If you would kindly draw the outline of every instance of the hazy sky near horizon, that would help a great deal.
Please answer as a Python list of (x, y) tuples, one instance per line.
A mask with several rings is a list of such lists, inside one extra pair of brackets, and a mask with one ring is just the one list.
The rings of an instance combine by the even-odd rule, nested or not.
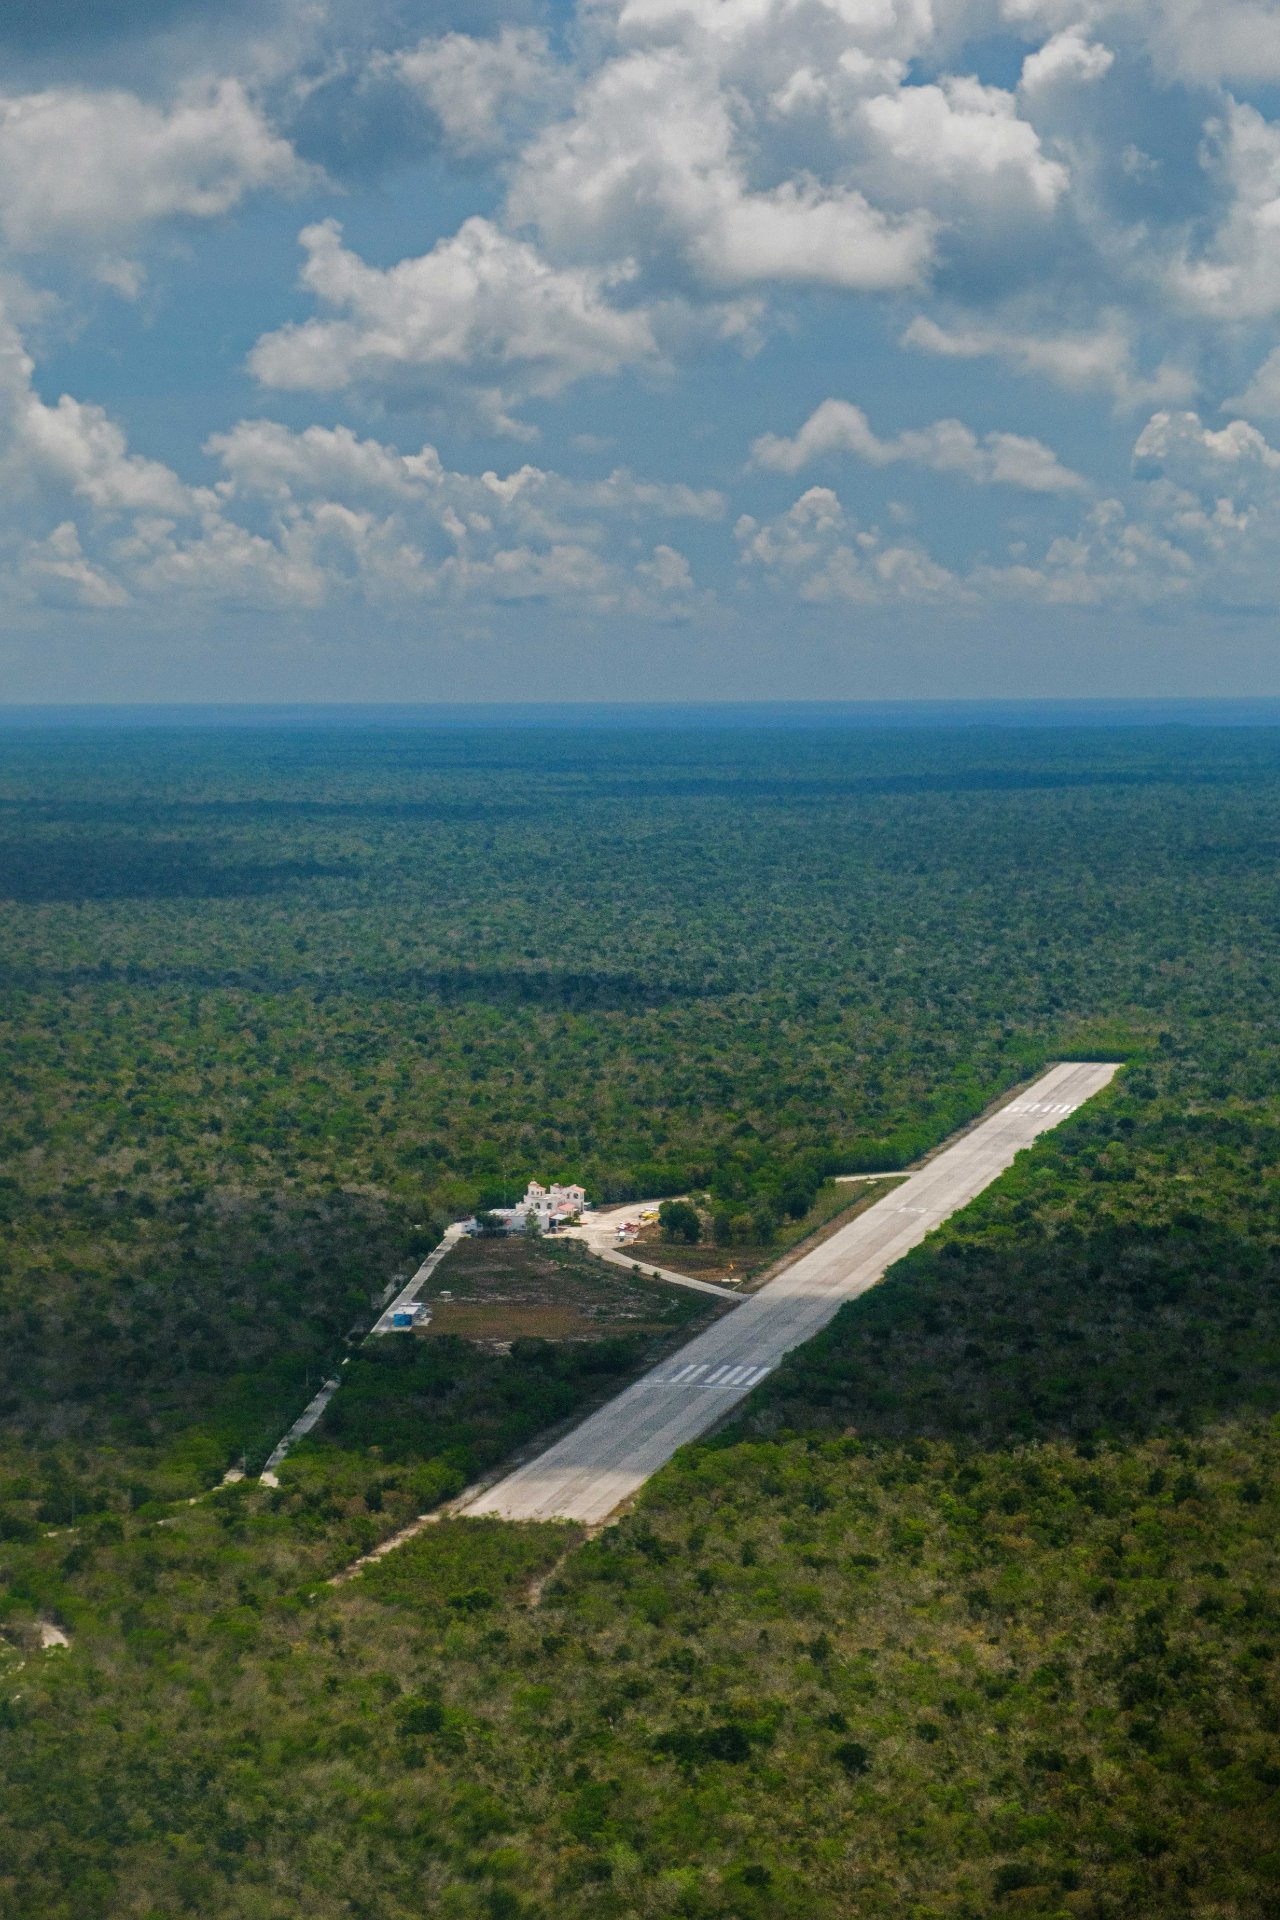
[(1274, 692), (1280, 689), (1280, 4), (1241, 0), (587, 0), (574, 5), (272, 0), (6, 0), (0, 42), (0, 699), (794, 697)]

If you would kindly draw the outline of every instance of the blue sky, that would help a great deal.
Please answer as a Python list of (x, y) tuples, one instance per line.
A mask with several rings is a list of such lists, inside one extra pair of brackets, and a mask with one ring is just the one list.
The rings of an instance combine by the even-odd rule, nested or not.
[(438, 7), (331, 0), (10, 1), (0, 22), (0, 650), (7, 700), (902, 697), (1275, 693), (1280, 575), (1280, 7), (1228, 0), (583, 0), (582, 5)]

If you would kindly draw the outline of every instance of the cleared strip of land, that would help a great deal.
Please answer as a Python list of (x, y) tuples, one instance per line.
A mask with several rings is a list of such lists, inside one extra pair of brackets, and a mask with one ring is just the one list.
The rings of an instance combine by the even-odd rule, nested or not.
[(391, 1333), (395, 1314), (416, 1304), (422, 1287), (449, 1250), (461, 1236), (464, 1230), (461, 1222), (446, 1227), (442, 1240), (420, 1266), (406, 1285), (388, 1304), (371, 1330), (370, 1337)]
[(334, 1377), (327, 1380), (268, 1456), (260, 1477), (269, 1484), (277, 1484), (273, 1470), (280, 1465), (293, 1447), (317, 1425), (329, 1402), (340, 1386), (340, 1377)]
[(1118, 1069), (1115, 1063), (1059, 1064), (932, 1158), (899, 1186), (640, 1379), (540, 1456), (473, 1498), (461, 1512), (531, 1520), (562, 1518), (593, 1525), (606, 1517), (686, 1444), (715, 1424), (793, 1349), (820, 1332), (844, 1303), (875, 1285), (887, 1269), (1006, 1170), (1018, 1152), (1103, 1088)]

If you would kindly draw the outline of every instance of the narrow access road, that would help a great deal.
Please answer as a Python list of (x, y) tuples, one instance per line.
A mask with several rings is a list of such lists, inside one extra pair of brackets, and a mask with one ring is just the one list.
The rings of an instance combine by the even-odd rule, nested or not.
[(562, 1228), (556, 1238), (576, 1238), (598, 1256), (630, 1272), (638, 1266), (643, 1276), (655, 1276), (667, 1283), (737, 1301), (743, 1297), (740, 1289), (712, 1282), (653, 1265), (647, 1258), (642, 1258), (636, 1246), (618, 1246), (616, 1239), (617, 1228), (624, 1221), (637, 1219), (640, 1211), (657, 1208), (659, 1201), (640, 1202), (589, 1212), (580, 1225)]
[(1007, 1170), (1017, 1153), (1110, 1083), (1119, 1063), (1072, 1063), (1055, 1066), (912, 1174), (904, 1182), (637, 1381), (542, 1454), (460, 1507), (462, 1515), (492, 1515), (515, 1520), (569, 1519), (592, 1525), (605, 1519), (687, 1443), (716, 1423), (794, 1349), (818, 1333), (845, 1303), (872, 1287), (892, 1265)]
[[(260, 1479), (268, 1485), (278, 1485), (274, 1472), (297, 1442), (314, 1428), (341, 1383), (340, 1377), (333, 1377), (326, 1382), (274, 1448), (265, 1463)], [(397, 1309), (415, 1302), (419, 1290), (463, 1231), (461, 1222), (448, 1226), (441, 1241), (383, 1312), (366, 1338), (392, 1331), (392, 1315)]]
[(453, 1223), (446, 1228), (442, 1240), (425, 1260), (406, 1285), (387, 1306), (371, 1330), (369, 1338), (392, 1332), (392, 1317), (395, 1312), (415, 1303), (421, 1288), (450, 1249), (463, 1234), (463, 1223)]
[(295, 1444), (316, 1426), (329, 1402), (340, 1386), (340, 1378), (334, 1377), (327, 1380), (302, 1413), (276, 1445), (264, 1464), (260, 1480), (269, 1485), (277, 1485), (274, 1469), (279, 1466)]

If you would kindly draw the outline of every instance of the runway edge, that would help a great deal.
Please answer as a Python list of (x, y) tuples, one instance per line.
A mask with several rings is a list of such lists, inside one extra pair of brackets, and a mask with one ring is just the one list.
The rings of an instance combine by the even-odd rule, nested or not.
[(822, 1331), (844, 1304), (874, 1286), (895, 1263), (998, 1179), (1022, 1151), (1110, 1084), (1122, 1062), (1059, 1062), (975, 1125), (958, 1135), (880, 1201), (799, 1258), (736, 1309), (655, 1366), (538, 1456), (479, 1493), (458, 1510), (462, 1517), (499, 1517), (515, 1520), (562, 1519), (597, 1525), (628, 1500), (683, 1446), (718, 1423), (791, 1352)]

